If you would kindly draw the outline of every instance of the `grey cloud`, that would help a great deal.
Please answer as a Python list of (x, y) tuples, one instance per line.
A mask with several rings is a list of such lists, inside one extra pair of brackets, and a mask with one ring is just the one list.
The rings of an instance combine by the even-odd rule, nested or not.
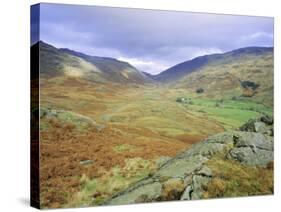
[[(263, 17), (238, 16), (195, 13), (164, 11), (133, 9), (80, 6), (74, 6), (54, 4), (41, 4), (41, 39), (52, 44), (73, 49), (94, 55), (103, 56), (130, 58), (136, 58), (140, 61), (155, 61), (154, 63), (164, 67), (172, 65), (203, 54), (228, 51), (234, 49), (252, 45), (259, 46), (273, 46), (273, 18)], [(153, 72), (152, 67), (144, 66), (142, 71)]]

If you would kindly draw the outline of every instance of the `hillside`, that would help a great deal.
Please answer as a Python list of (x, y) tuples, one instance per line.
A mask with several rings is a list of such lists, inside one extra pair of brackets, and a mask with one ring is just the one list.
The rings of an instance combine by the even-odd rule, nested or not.
[(154, 79), (164, 83), (168, 83), (171, 87), (189, 89), (195, 93), (199, 88), (201, 91), (201, 96), (204, 96), (208, 98), (231, 98), (235, 99), (240, 98), (246, 98), (263, 103), (267, 105), (273, 105), (273, 48), (257, 47), (248, 47), (221, 54), (217, 54), (202, 56), (186, 62), (176, 65), (154, 77)]
[(88, 80), (94, 82), (98, 82), (131, 83), (142, 84), (150, 81), (150, 79), (148, 78), (134, 67), (128, 63), (111, 58), (108, 58), (92, 56), (77, 52), (67, 49), (59, 49), (41, 41), (40, 42), (31, 47), (31, 52), (36, 51), (39, 45), (40, 53), (40, 71), (41, 77), (52, 77), (65, 76), (76, 77)]
[(234, 62), (248, 56), (254, 56), (252, 57), (264, 55), (269, 53), (273, 54), (273, 48), (261, 47), (246, 47), (248, 48), (243, 48), (235, 50), (221, 54), (215, 54), (200, 56), (195, 58), (191, 60), (186, 61), (171, 67), (168, 69), (153, 77), (159, 81), (164, 82), (170, 82), (179, 80), (186, 75), (199, 70), (206, 66), (215, 64), (222, 65)]
[(98, 70), (100, 70), (106, 75), (105, 78), (117, 82), (130, 82), (139, 83), (150, 82), (150, 79), (144, 74), (138, 70), (130, 64), (128, 62), (120, 61), (114, 58), (104, 57), (91, 56), (65, 48), (60, 49), (60, 50), (67, 54), (75, 56), (81, 58), (95, 66)]

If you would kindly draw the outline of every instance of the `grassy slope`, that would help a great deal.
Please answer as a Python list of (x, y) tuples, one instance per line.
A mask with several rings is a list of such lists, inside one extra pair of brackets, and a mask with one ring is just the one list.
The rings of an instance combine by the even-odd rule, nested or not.
[(265, 168), (255, 167), (251, 167), (243, 165), (240, 162), (227, 160), (225, 158), (218, 156), (207, 162), (208, 166), (214, 171), (215, 177), (208, 184), (205, 188), (204, 198), (233, 197), (243, 196), (260, 195), (264, 195), (273, 194), (274, 181), (273, 170), (273, 163), (271, 163)]
[(120, 61), (112, 58), (94, 57), (90, 56), (77, 52), (73, 52), (69, 50), (58, 49), (55, 47), (41, 41), (31, 48), (31, 51), (36, 51), (36, 45), (40, 45), (40, 72), (41, 76), (46, 77), (64, 76), (69, 76), (82, 78), (88, 81), (104, 83), (107, 82), (131, 83), (142, 84), (152, 81), (127, 62)]
[(206, 91), (201, 96), (214, 99), (225, 98), (231, 99), (233, 97), (239, 97), (245, 92), (241, 86), (239, 80), (244, 81), (249, 81), (254, 82), (260, 85), (257, 89), (257, 93), (252, 97), (247, 99), (265, 104), (269, 106), (273, 106), (273, 57), (272, 52), (257, 56), (245, 56), (235, 60), (231, 61), (211, 64), (199, 70), (184, 77), (178, 81), (172, 84), (178, 88), (186, 88), (193, 92), (198, 88), (202, 88)]

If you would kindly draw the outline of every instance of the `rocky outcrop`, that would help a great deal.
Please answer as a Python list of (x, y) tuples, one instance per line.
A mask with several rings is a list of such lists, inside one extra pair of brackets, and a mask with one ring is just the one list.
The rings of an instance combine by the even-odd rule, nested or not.
[(263, 116), (257, 119), (253, 119), (249, 120), (249, 121), (239, 128), (239, 130), (244, 131), (251, 132), (255, 132), (265, 134), (272, 136), (274, 135), (274, 125), (273, 118), (267, 115), (265, 116)]
[(243, 164), (249, 165), (266, 166), (269, 162), (273, 160), (273, 138), (269, 136), (260, 133), (246, 132), (241, 132), (234, 135), (234, 147), (230, 150), (228, 155), (227, 156), (228, 158), (237, 160)]
[(40, 108), (40, 118), (43, 119), (56, 119), (65, 123), (69, 123), (72, 124), (78, 128), (82, 128), (93, 127), (98, 131), (100, 131), (104, 129), (105, 127), (104, 125), (96, 123), (94, 120), (88, 117), (71, 111), (62, 110), (58, 110), (47, 108), (42, 108), (44, 107)]
[(273, 129), (273, 120), (271, 121), (270, 117), (263, 117), (256, 120), (252, 120), (240, 128), (242, 131), (231, 131), (222, 133), (212, 136), (205, 140), (192, 146), (193, 147), (173, 158), (165, 161), (157, 171), (151, 176), (136, 183), (120, 193), (117, 194), (105, 203), (106, 205), (126, 204), (144, 202), (149, 202), (166, 200), (183, 200), (202, 199), (203, 197), (204, 189), (214, 176), (212, 169), (208, 167), (207, 162), (217, 155), (221, 155), (225, 160), (236, 161), (245, 165), (263, 167), (273, 160), (273, 133), (269, 135), (267, 130), (257, 130), (256, 126), (258, 122), (264, 123), (267, 129)]

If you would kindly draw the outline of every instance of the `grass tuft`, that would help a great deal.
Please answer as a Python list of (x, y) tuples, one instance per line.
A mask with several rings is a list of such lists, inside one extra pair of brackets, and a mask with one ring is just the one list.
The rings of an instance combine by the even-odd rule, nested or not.
[(221, 158), (216, 157), (208, 161), (207, 164), (213, 171), (215, 176), (205, 188), (204, 198), (229, 197), (245, 196), (256, 195), (260, 195), (273, 194), (273, 166), (269, 165), (267, 168), (251, 167), (243, 165), (240, 163), (232, 160), (228, 160)]

